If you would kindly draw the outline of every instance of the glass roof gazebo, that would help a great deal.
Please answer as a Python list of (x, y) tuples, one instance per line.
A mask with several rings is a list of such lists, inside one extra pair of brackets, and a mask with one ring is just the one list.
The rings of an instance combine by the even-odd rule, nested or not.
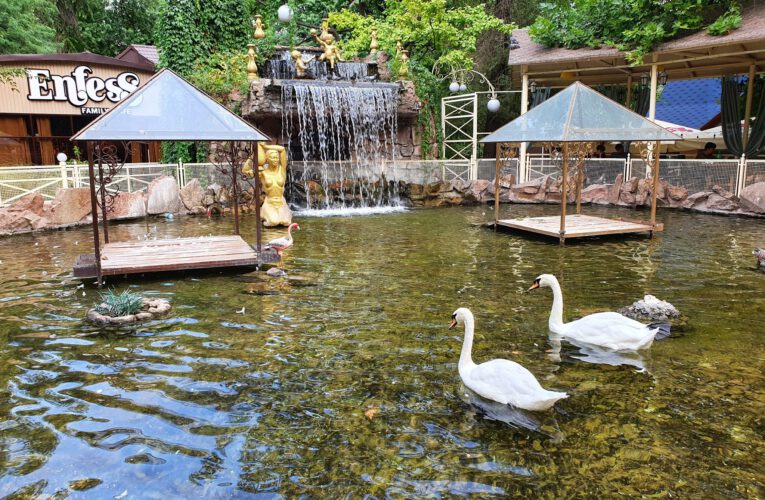
[[(275, 252), (261, 251), (261, 223), (258, 203), (256, 203), (257, 239), (255, 246), (248, 245), (239, 234), (238, 183), (242, 164), (254, 155), (258, 141), (265, 141), (269, 138), (169, 69), (163, 69), (142, 87), (72, 137), (72, 141), (83, 141), (87, 145), (94, 253), (79, 256), (74, 267), (74, 276), (81, 278), (96, 277), (100, 286), (103, 276), (141, 274), (154, 272), (246, 266), (253, 266), (278, 259)], [(231, 183), (235, 235), (229, 236), (122, 242), (109, 242), (108, 215), (118, 192), (107, 188), (124, 164), (124, 158), (120, 158), (118, 144), (123, 144), (126, 152), (131, 141), (215, 141), (219, 144), (212, 156), (217, 168)], [(255, 175), (255, 200), (259, 199), (260, 191), (259, 179)], [(101, 230), (98, 223), (99, 215), (102, 221)], [(100, 231), (105, 242), (101, 245)]]
[[(541, 142), (562, 145), (561, 217), (541, 217), (505, 220), (499, 220), (499, 196), (495, 196), (495, 225), (559, 238), (561, 245), (568, 238), (602, 235), (661, 231), (664, 227), (656, 223), (656, 194), (659, 180), (658, 171), (658, 154), (660, 142), (681, 140), (678, 136), (600, 94), (580, 82), (576, 82), (551, 98), (490, 134), (480, 141), (486, 143), (508, 143)], [(653, 149), (653, 182), (650, 224), (581, 215), (582, 170), (585, 153), (593, 150), (593, 144), (600, 141), (630, 141), (648, 143), (648, 150)], [(578, 173), (576, 181), (576, 215), (567, 216), (569, 161), (575, 151), (578, 162)], [(494, 182), (499, 183), (499, 171)], [(499, 186), (495, 184), (495, 192), (499, 192)]]

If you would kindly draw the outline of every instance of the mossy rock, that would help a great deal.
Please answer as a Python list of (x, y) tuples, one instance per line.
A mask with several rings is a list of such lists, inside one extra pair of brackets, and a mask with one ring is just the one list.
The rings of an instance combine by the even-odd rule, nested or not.
[(147, 299), (143, 298), (141, 308), (137, 313), (123, 316), (110, 316), (99, 313), (95, 307), (87, 311), (87, 319), (92, 322), (101, 325), (123, 325), (147, 321), (160, 317), (168, 313), (171, 308), (170, 304), (167, 300), (161, 299)]

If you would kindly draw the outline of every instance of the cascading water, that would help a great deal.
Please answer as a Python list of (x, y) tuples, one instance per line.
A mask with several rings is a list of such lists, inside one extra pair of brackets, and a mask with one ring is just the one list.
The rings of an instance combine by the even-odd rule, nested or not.
[[(374, 80), (376, 76), (369, 76), (370, 67), (369, 63), (351, 62), (337, 62), (335, 74), (330, 74), (328, 65), (307, 53), (303, 53), (302, 58), (307, 64), (306, 77), (315, 80), (324, 80), (331, 79), (349, 81), (363, 81)], [(295, 67), (288, 51), (280, 51), (273, 57), (266, 61), (263, 70), (263, 77), (273, 79), (296, 79)]]
[(282, 130), (292, 157), (298, 160), (291, 163), (292, 181), (304, 195), (307, 208), (335, 209), (381, 207), (396, 205), (395, 194), (391, 193), (383, 174), (386, 161), (393, 161), (397, 134), (398, 85), (392, 84), (359, 85), (343, 84), (321, 84), (302, 82), (284, 82), (282, 89)]

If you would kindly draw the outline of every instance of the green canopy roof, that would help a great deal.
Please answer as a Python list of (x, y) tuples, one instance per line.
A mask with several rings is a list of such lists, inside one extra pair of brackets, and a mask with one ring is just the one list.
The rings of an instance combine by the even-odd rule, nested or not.
[(178, 141), (210, 141), (214, 140), (229, 141), (267, 141), (269, 138), (169, 69), (164, 69), (112, 109), (84, 128), (71, 139), (75, 141), (122, 140), (153, 141), (157, 140)]
[(577, 81), (551, 98), (510, 122), (481, 140), (486, 143), (507, 142), (575, 142), (604, 141), (675, 141), (681, 138), (581, 83)]

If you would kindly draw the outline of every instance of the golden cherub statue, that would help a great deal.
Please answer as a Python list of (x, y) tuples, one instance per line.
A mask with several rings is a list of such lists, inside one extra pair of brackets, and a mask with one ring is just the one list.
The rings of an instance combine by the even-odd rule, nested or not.
[[(265, 227), (286, 226), (291, 225), (292, 214), (284, 196), (284, 188), (286, 183), (287, 153), (283, 146), (258, 143), (258, 152), (257, 157), (259, 178), (266, 196), (261, 207), (261, 217)], [(250, 177), (254, 176), (251, 159), (249, 158), (242, 169), (243, 174)]]
[(334, 36), (328, 33), (324, 39), (318, 36), (316, 30), (312, 28), (311, 34), (314, 38), (323, 48), (323, 53), (319, 58), (320, 61), (328, 61), (330, 65), (330, 70), (334, 72), (335, 68), (335, 63), (342, 60), (338, 47), (334, 43)]
[(398, 72), (399, 80), (406, 80), (408, 77), (408, 66), (409, 58), (407, 50), (401, 50), (399, 57), (399, 61), (400, 63)]
[(290, 54), (293, 60), (295, 65), (296, 75), (297, 78), (305, 78), (308, 65), (316, 56), (311, 56), (308, 60), (304, 60), (300, 51), (296, 50), (292, 50)]
[(248, 81), (259, 80), (258, 70), (255, 57), (256, 59), (255, 44), (247, 44), (247, 56), (248, 60), (246, 68), (247, 72), (247, 77)]
[(378, 34), (378, 29), (373, 27), (370, 34), (371, 39), (370, 44), (370, 55), (374, 55), (377, 53), (379, 45), (378, 42), (377, 38)]

